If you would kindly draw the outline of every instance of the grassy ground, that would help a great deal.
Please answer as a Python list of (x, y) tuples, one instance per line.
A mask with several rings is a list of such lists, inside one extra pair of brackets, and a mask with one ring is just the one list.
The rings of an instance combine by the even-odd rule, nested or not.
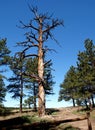
[[(51, 124), (52, 121), (60, 121), (66, 119), (72, 119), (77, 117), (79, 117), (77, 118), (82, 117), (86, 115), (86, 111), (82, 110), (78, 108), (72, 108), (67, 107), (69, 108), (52, 109), (47, 109), (47, 115), (45, 117), (41, 118), (38, 117), (38, 113), (31, 110), (27, 110), (25, 109), (21, 115), (18, 111), (18, 109), (11, 109), (7, 108), (6, 110), (3, 111), (2, 115), (4, 116), (0, 116), (0, 125), (3, 127), (7, 126), (9, 129), (7, 130), (11, 130), (10, 127), (10, 126), (14, 125), (14, 127), (17, 127), (22, 126), (22, 129), (20, 130), (28, 129), (26, 130), (30, 129), (29, 130), (33, 129), (38, 130), (82, 130), (80, 129), (85, 130), (87, 130), (87, 123), (86, 119), (85, 121), (72, 122), (64, 123), (54, 124), (56, 123)], [(91, 117), (90, 117), (91, 119), (92, 125), (95, 124), (95, 111), (94, 109), (91, 113)], [(7, 111), (7, 113), (5, 112), (6, 114), (4, 114), (4, 111), (8, 110)], [(94, 130), (95, 129), (93, 125), (93, 130)], [(3, 124), (2, 122), (3, 120)]]

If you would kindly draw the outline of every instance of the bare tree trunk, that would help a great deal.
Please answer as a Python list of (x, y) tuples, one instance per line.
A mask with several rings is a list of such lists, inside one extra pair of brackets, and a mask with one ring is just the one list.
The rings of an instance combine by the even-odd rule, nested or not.
[(30, 106), (30, 102), (28, 105), (29, 110), (31, 107)]
[(88, 130), (92, 130), (92, 127), (90, 119), (90, 112), (87, 112), (87, 118)]
[(94, 101), (93, 95), (91, 96), (93, 107), (95, 106)]
[(88, 108), (87, 100), (85, 98), (84, 102), (86, 106), (87, 111), (89, 107)]
[(36, 86), (34, 81), (33, 86), (33, 90), (34, 102), (34, 111), (37, 111), (36, 100)]
[(38, 64), (39, 62), (38, 66), (39, 78), (40, 76), (41, 80), (39, 83), (39, 88), (38, 91), (39, 89), (38, 98), (38, 110), (39, 116), (44, 116), (45, 114), (45, 93), (44, 89), (43, 76), (43, 69), (44, 71), (43, 65), (43, 61), (40, 57), (38, 61), (39, 61)]
[[(42, 57), (39, 56), (38, 63), (38, 71), (39, 77), (41, 80), (39, 82), (39, 86), (38, 91), (39, 89), (38, 96), (38, 110), (39, 116), (44, 116), (45, 114), (45, 95), (44, 86), (43, 79), (44, 81), (43, 76), (44, 68), (43, 61)], [(42, 54), (41, 53), (41, 55), (42, 55)]]
[(90, 98), (88, 96), (89, 108), (92, 112), (92, 104)]
[(75, 101), (73, 97), (72, 99), (73, 103), (73, 107), (75, 107)]
[(23, 93), (23, 83), (22, 74), (21, 76), (21, 80), (20, 87), (21, 91), (20, 96), (20, 113), (22, 113), (22, 105)]
[(38, 110), (39, 116), (44, 116), (45, 114), (45, 97), (43, 85), (39, 85), (39, 92), (38, 105), (39, 106)]
[(38, 71), (39, 81), (39, 85), (38, 100), (38, 110), (39, 116), (44, 116), (45, 114), (45, 98), (44, 83), (44, 58), (43, 54), (44, 56), (43, 52), (43, 48), (42, 35), (42, 19), (40, 19), (39, 34), (39, 40), (38, 55)]

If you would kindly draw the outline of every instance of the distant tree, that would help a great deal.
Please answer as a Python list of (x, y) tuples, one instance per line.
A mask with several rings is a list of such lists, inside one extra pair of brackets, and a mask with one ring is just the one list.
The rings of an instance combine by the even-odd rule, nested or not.
[(17, 99), (15, 98), (20, 98), (20, 113), (22, 113), (22, 105), (24, 94), (23, 88), (24, 90), (25, 77), (21, 74), (25, 71), (25, 67), (26, 59), (24, 59), (22, 58), (20, 53), (17, 53), (17, 55), (11, 58), (10, 68), (12, 71), (13, 72), (13, 76), (9, 78), (9, 80), (10, 84), (7, 86), (7, 90), (10, 91), (8, 92), (13, 94), (12, 97), (12, 98)]
[(8, 65), (10, 60), (10, 55), (9, 57), (10, 51), (9, 49), (8, 49), (6, 41), (8, 40), (5, 39), (0, 39), (0, 68), (1, 66), (0, 71), (0, 104), (3, 102), (6, 94), (6, 90), (5, 85), (3, 79), (4, 78), (6, 77), (4, 75), (3, 77), (3, 72), (7, 71), (6, 70), (4, 67), (3, 69), (1, 68), (5, 65)]
[[(45, 85), (44, 76), (44, 70), (46, 62), (45, 64), (44, 59), (44, 52), (48, 51), (49, 49), (43, 44), (50, 38), (56, 41), (52, 33), (53, 30), (57, 27), (61, 25), (63, 25), (63, 21), (59, 21), (58, 19), (53, 19), (52, 16), (48, 16), (48, 14), (42, 14), (38, 13), (38, 9), (37, 8), (33, 8), (29, 7), (31, 11), (34, 15), (34, 18), (31, 20), (30, 20), (29, 24), (24, 24), (21, 20), (20, 22), (22, 26), (23, 29), (27, 29), (29, 31), (25, 34), (26, 36), (26, 41), (19, 43), (17, 44), (20, 45), (21, 45), (25, 47), (25, 48), (22, 52), (24, 56), (25, 57), (34, 56), (38, 57), (38, 75), (33, 74), (32, 72), (30, 73), (31, 77), (32, 78), (33, 78), (37, 81), (39, 85), (38, 90), (39, 94), (38, 92), (38, 110), (39, 116), (44, 116), (45, 114), (45, 96), (44, 83)], [(28, 50), (35, 47), (36, 48), (37, 48), (36, 54), (35, 52), (34, 55), (32, 51), (32, 53), (28, 53), (31, 52)]]
[(2, 102), (3, 102), (6, 95), (6, 90), (5, 85), (2, 78), (0, 76), (0, 104), (2, 104)]
[[(10, 50), (8, 49), (6, 41), (8, 40), (6, 39), (1, 39), (0, 42), (0, 66), (7, 65), (9, 64), (10, 58), (9, 53), (10, 55)], [(1, 70), (0, 70), (1, 73), (3, 71)]]
[[(71, 99), (76, 101), (77, 105), (86, 105), (87, 109), (88, 108), (88, 104), (89, 102), (89, 106), (91, 110), (93, 105), (94, 106), (95, 87), (95, 46), (92, 41), (93, 40), (87, 39), (86, 39), (84, 43), (85, 50), (81, 52), (78, 53), (77, 63), (77, 67), (75, 68), (72, 66), (66, 74), (65, 78), (62, 84), (60, 85), (59, 100), (60, 101), (64, 99), (66, 101), (70, 100)], [(73, 103), (74, 105), (74, 102)]]
[(45, 86), (44, 87), (46, 96), (47, 95), (54, 94), (53, 91), (53, 85), (56, 83), (53, 81), (52, 68), (52, 62), (50, 60), (49, 63), (46, 64), (44, 70), (44, 74)]
[(59, 96), (58, 101), (62, 101), (63, 100), (67, 101), (72, 100), (73, 102), (73, 106), (75, 106), (75, 100), (77, 97), (77, 93), (76, 95), (77, 91), (77, 87), (78, 77), (77, 79), (78, 76), (77, 69), (73, 66), (72, 65), (66, 74), (65, 78), (63, 82), (60, 86)]
[(30, 109), (32, 104), (34, 104), (34, 97), (33, 96), (29, 96), (28, 98), (24, 100), (25, 105), (28, 106), (29, 110)]
[(38, 90), (38, 83), (34, 81), (32, 82), (31, 82), (27, 85), (26, 86), (27, 91), (28, 89), (28, 93), (29, 94), (25, 95), (29, 97), (27, 98), (32, 97), (33, 102), (32, 103), (34, 111), (37, 111), (37, 104)]
[(81, 52), (79, 52), (78, 57), (78, 64), (77, 62), (79, 72), (80, 82), (80, 89), (79, 94), (81, 94), (81, 98), (82, 98), (88, 102), (89, 102), (90, 107), (92, 110), (92, 105), (91, 100), (92, 98), (93, 104), (94, 106), (94, 102), (93, 98), (95, 93), (95, 72), (94, 74), (95, 70), (95, 47), (92, 41), (93, 40), (87, 39), (87, 40), (86, 39), (84, 43), (85, 49), (85, 51)]
[(31, 97), (32, 97), (33, 102), (32, 102), (34, 106), (34, 110), (36, 111), (37, 109), (37, 105), (36, 107), (37, 100), (36, 100), (38, 96), (37, 97), (38, 93), (38, 83), (33, 77), (32, 79), (30, 74), (31, 72), (35, 74), (36, 76), (37, 74), (37, 60), (39, 59), (35, 58), (28, 58), (26, 65), (26, 72), (25, 73), (28, 79), (27, 79), (29, 82), (30, 83), (26, 85), (27, 90), (29, 91), (28, 98)]

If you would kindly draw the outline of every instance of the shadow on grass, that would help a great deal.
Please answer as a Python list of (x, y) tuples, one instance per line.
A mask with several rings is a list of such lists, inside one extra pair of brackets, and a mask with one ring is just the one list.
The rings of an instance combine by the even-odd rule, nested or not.
[(11, 110), (7, 108), (1, 107), (0, 110), (0, 116), (6, 116), (11, 114)]
[[(20, 112), (18, 108), (10, 108), (4, 107), (0, 107), (0, 116), (1, 116), (5, 117), (10, 115), (14, 115), (18, 113), (20, 113)], [(23, 113), (36, 112), (32, 110), (33, 109), (27, 110), (28, 109), (22, 111), (22, 113)], [(14, 110), (14, 111), (13, 112), (13, 110)]]
[(70, 126), (65, 127), (67, 128), (61, 129), (64, 130), (81, 130), (81, 129)]
[[(61, 124), (57, 123), (59, 124), (55, 123), (48, 122), (44, 120), (43, 120), (39, 122), (37, 122), (31, 123), (29, 119), (29, 116), (24, 116), (26, 117), (19, 117), (7, 120), (1, 121), (0, 122), (0, 127), (1, 129), (0, 130), (2, 130), (2, 128), (6, 128), (3, 130), (81, 130), (79, 128), (75, 128), (71, 126), (67, 126), (59, 128), (59, 125)], [(56, 129), (57, 128), (59, 129)]]
[(19, 125), (23, 125), (25, 123), (30, 123), (30, 121), (28, 117), (23, 117), (25, 116), (21, 117), (18, 117), (5, 120), (1, 120), (0, 123), (0, 127), (2, 128), (3, 127), (7, 127), (5, 128), (10, 127)]
[[(33, 117), (31, 119), (31, 116), (21, 116), (23, 117), (18, 117), (5, 120), (1, 121), (0, 122), (0, 128), (1, 128), (0, 130), (2, 130), (2, 128), (7, 128), (4, 130), (80, 130), (79, 128), (75, 128), (71, 126), (66, 126), (65, 128), (59, 129), (55, 129), (63, 122), (59, 122), (55, 123), (57, 122), (54, 123), (45, 121), (46, 120), (43, 120), (39, 122), (38, 123), (36, 119), (34, 123), (32, 119)], [(48, 115), (53, 114), (57, 112), (59, 112), (59, 110), (57, 109), (49, 108), (51, 109), (47, 109), (46, 112)]]
[(59, 110), (54, 108), (49, 108), (47, 109), (46, 110), (46, 114), (49, 115), (53, 114), (54, 113), (59, 112)]

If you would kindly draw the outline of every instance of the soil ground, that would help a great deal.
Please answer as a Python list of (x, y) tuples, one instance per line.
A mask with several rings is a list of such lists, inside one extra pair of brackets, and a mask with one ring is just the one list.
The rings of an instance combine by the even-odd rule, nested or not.
[[(67, 119), (71, 119), (78, 118), (81, 117), (79, 118), (86, 116), (86, 114), (85, 113), (79, 114), (81, 113), (76, 113), (76, 111), (80, 108), (60, 108), (58, 113), (58, 117), (56, 117), (56, 120)], [(68, 125), (72, 125), (72, 126), (80, 128), (80, 130), (88, 130), (88, 127), (87, 120), (81, 120), (83, 121), (79, 121), (69, 122), (65, 124)], [(92, 117), (92, 115), (95, 115), (95, 111), (94, 109), (91, 113), (90, 122), (91, 120), (92, 130), (95, 130), (95, 117)]]
[[(46, 117), (42, 117), (47, 120), (58, 121), (67, 119), (71, 119), (80, 118), (85, 116), (87, 115), (83, 112), (84, 113), (80, 112), (78, 112), (76, 111), (80, 109), (76, 107), (75, 108), (73, 107), (69, 107), (67, 108), (62, 108), (56, 109), (52, 109), (53, 111), (52, 113), (50, 108), (48, 111), (48, 113), (49, 115), (44, 116)], [(71, 125), (75, 127), (80, 128), (80, 130), (88, 130), (88, 127), (87, 120), (83, 120), (81, 121), (77, 121), (65, 123), (59, 124), (61, 125), (55, 126), (57, 127), (53, 129), (56, 130), (63, 130), (63, 125), (69, 125), (67, 126)], [(0, 116), (0, 120), (13, 119), (11, 118), (18, 117), (24, 115), (33, 115), (33, 112), (29, 112), (31, 111), (27, 112), (27, 113), (25, 112), (21, 114), (17, 113), (10, 115), (2, 117), (4, 116)], [(91, 121), (92, 126), (92, 130), (95, 130), (95, 111), (94, 109), (91, 113), (90, 121)]]

